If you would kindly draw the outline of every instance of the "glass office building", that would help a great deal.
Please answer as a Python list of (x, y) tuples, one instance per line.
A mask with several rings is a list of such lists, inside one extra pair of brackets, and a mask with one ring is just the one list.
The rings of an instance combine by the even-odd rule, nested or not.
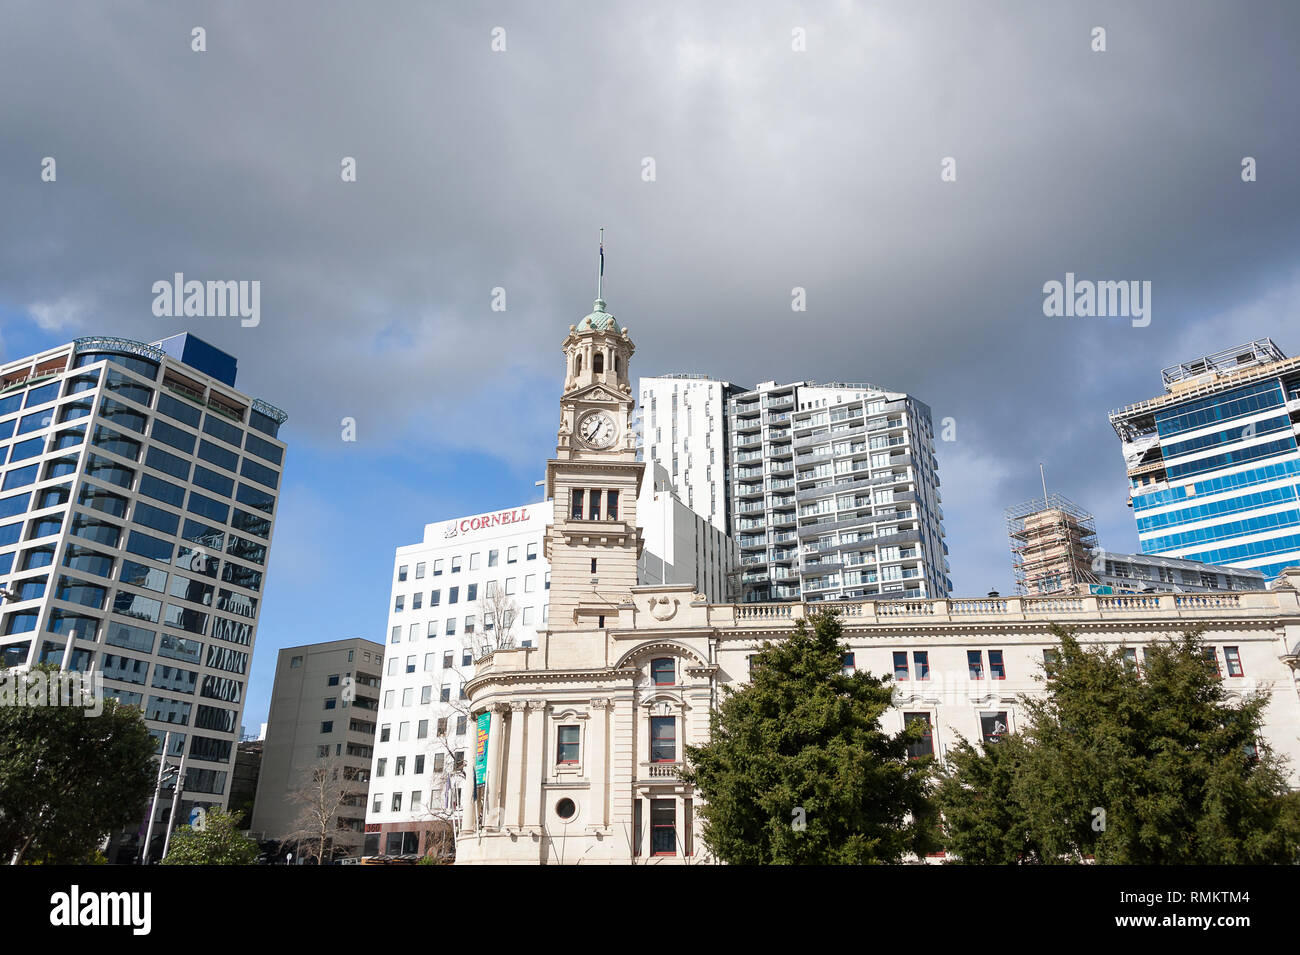
[(1257, 570), (1272, 581), (1284, 567), (1300, 565), (1300, 509), (1297, 505), (1300, 460), (1297, 433), (1300, 428), (1300, 359), (1286, 357), (1270, 339), (1264, 339), (1163, 369), (1164, 394), (1113, 412), (1109, 418), (1122, 443), (1130, 485), (1130, 500), (1143, 553)]
[(278, 436), (285, 412), (234, 390), (235, 359), (189, 334), (150, 344), (114, 338), (85, 338), (0, 366), (0, 589), (0, 656), (9, 667), (47, 663), (102, 675), (105, 695), (141, 708), (161, 753), (165, 733), (171, 731), (170, 753), (185, 756), (185, 806), (226, 804), (273, 531), (285, 448)]

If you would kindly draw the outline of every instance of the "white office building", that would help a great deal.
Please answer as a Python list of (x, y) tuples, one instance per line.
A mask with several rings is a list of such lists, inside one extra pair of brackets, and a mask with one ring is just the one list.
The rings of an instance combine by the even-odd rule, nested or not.
[(643, 549), (638, 562), (638, 585), (673, 584), (691, 585), (712, 603), (728, 602), (735, 597), (735, 581), (731, 573), (738, 560), (733, 539), (704, 516), (691, 509), (674, 490), (671, 480), (660, 462), (650, 462), (647, 466), (637, 504), (636, 522), (642, 530)]
[(547, 615), (550, 570), (541, 546), (552, 514), (549, 504), (530, 504), (428, 524), (421, 543), (397, 548), (387, 628), (387, 653), (383, 671), (366, 821), (365, 855), (409, 855), (428, 852), (447, 832), (465, 794), (465, 762), (472, 761), (474, 737), (463, 688), (474, 673), (475, 661), (491, 650), (506, 646), (532, 646)]
[(227, 805), (275, 518), (285, 446), (277, 437), (286, 413), (234, 389), (236, 359), (191, 335), (182, 334), (151, 344), (106, 337), (85, 338), (0, 366), (0, 585), (5, 591), (0, 618), (0, 658), (10, 667), (49, 663), (103, 678), (104, 694), (140, 708), (161, 753), (165, 733), (171, 732), (169, 755), (185, 758), (182, 819), (194, 805)]

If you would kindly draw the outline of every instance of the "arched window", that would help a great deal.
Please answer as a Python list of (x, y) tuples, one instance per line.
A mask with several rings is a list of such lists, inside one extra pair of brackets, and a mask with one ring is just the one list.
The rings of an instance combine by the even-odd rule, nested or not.
[(675, 684), (675, 659), (671, 658), (657, 658), (651, 661), (651, 675), (653, 684), (657, 686), (670, 686)]
[(593, 358), (593, 373), (603, 373), (604, 369), (604, 353), (597, 351)]
[(614, 358), (614, 369), (616, 374), (621, 371), (620, 364), (620, 358), (616, 355)]
[(578, 354), (575, 359), (575, 375), (581, 374), (582, 370), (582, 355)]

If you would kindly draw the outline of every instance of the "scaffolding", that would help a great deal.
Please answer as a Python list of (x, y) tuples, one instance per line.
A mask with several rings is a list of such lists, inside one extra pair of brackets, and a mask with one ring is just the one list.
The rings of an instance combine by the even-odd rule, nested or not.
[(1011, 548), (1017, 593), (1033, 595), (1072, 593), (1086, 585), (1100, 583), (1092, 569), (1092, 561), (1098, 545), (1094, 517), (1063, 495), (1054, 493), (1005, 509), (1006, 525)]

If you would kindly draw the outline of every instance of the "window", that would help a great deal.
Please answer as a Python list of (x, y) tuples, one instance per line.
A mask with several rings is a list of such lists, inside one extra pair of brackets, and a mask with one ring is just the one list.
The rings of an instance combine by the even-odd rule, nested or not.
[(398, 580), (405, 582), (408, 578), (408, 565), (403, 565), (399, 567), (398, 574)]
[(1008, 732), (1007, 712), (1003, 711), (980, 713), (980, 719), (982, 736), (985, 743), (996, 743)]
[(443, 574), (443, 560), (435, 560), (433, 567), (433, 576), (438, 576)]
[(488, 556), (488, 568), (496, 567), (498, 563), (499, 550), (490, 550)]
[(409, 655), (406, 658), (405, 667), (405, 671), (407, 674), (416, 672), (416, 655)]
[(675, 660), (671, 658), (658, 658), (651, 661), (651, 674), (653, 684), (657, 686), (670, 686), (675, 684)]
[(449, 590), (449, 604), (454, 604), (458, 603), (459, 597), (459, 587), (451, 587)]
[(391, 724), (385, 724), (381, 726), (380, 738), (380, 742), (387, 742), (390, 740), (391, 728)]
[[(417, 727), (417, 739), (421, 740), (426, 739), (428, 735), (429, 721), (425, 719), (418, 721)], [(418, 773), (422, 771), (422, 766), (423, 756), (417, 756), (416, 771)], [(427, 699), (422, 698), (422, 702), (428, 702)]]
[(387, 760), (386, 758), (380, 758), (377, 762), (376, 778), (384, 777), (386, 772)]
[(372, 805), (372, 812), (378, 813), (382, 811), (382, 806), (383, 794), (378, 793), (374, 795)]
[(395, 644), (400, 643), (401, 635), (401, 625), (396, 625), (392, 627), (390, 637), (390, 643)]
[(467, 589), (466, 598), (467, 602), (471, 602), (477, 599), (478, 584), (468, 584)]
[(580, 727), (576, 725), (564, 725), (557, 728), (557, 753), (556, 762), (560, 764), (577, 764), (579, 760)]
[(675, 734), (676, 726), (676, 718), (671, 716), (650, 718), (650, 727), (651, 737), (650, 746), (652, 762), (676, 762)]
[(856, 658), (854, 653), (846, 653), (841, 656), (841, 674), (844, 676), (852, 676), (856, 671)]
[[(424, 773), (425, 756), (422, 754), (416, 756), (414, 762), (414, 775), (420, 775)], [(424, 721), (426, 728), (427, 730), (427, 721)]]
[(934, 755), (933, 734), (930, 715), (924, 712), (904, 712), (904, 718), (905, 726), (910, 726), (916, 723), (923, 724), (923, 738), (908, 745), (908, 758), (912, 759)]
[(400, 756), (396, 758), (394, 775), (396, 776), (405, 775), (406, 769), (406, 756)]
[(433, 770), (435, 773), (439, 773), (443, 772), (445, 759), (444, 758), (444, 754), (440, 753), (434, 754), (433, 766)]
[(475, 632), (476, 624), (476, 615), (470, 614), (465, 617), (464, 626), (464, 633), (471, 634)]
[(967, 651), (969, 678), (976, 680), (980, 680), (984, 678), (982, 655), (982, 651)]
[(1043, 651), (1043, 663), (1045, 675), (1047, 679), (1053, 679), (1055, 675), (1055, 670), (1059, 666), (1060, 658), (1060, 654), (1059, 650), (1051, 648), (1045, 648)]
[(443, 668), (446, 669), (453, 667), (454, 651), (446, 651), (443, 656)]
[(333, 729), (333, 721), (323, 721), (321, 724), (321, 728), (320, 733), (325, 734), (332, 733)]
[(910, 677), (907, 655), (906, 651), (893, 651), (894, 679), (898, 681), (907, 681)]
[(422, 604), (423, 592), (417, 592), (412, 595), (412, 601), (411, 610), (418, 610), (422, 608)]
[(1138, 667), (1137, 652), (1136, 648), (1123, 648), (1123, 659), (1125, 666), (1132, 670), (1136, 671)]
[(324, 704), (323, 708), (326, 710), (331, 710), (336, 709), (337, 703), (337, 697), (329, 697), (324, 699)]
[(480, 553), (477, 552), (470, 555), (469, 564), (469, 570), (475, 570), (480, 568)]
[(426, 563), (422, 562), (417, 562), (415, 569), (415, 579), (423, 579), (426, 574)]
[(462, 666), (467, 667), (472, 665), (472, 652), (466, 648), (462, 655)]
[(440, 702), (450, 702), (450, 693), (451, 691), (449, 686), (444, 686), (440, 688)]
[(443, 737), (447, 736), (448, 720), (446, 717), (437, 719), (436, 732), (438, 737)]
[(455, 734), (459, 736), (464, 736), (467, 731), (467, 717), (462, 715), (457, 717)]
[(579, 521), (583, 515), (583, 490), (574, 488), (571, 492), (571, 518)]
[(436, 607), (440, 605), (441, 590), (433, 590), (430, 595), (430, 607)]
[(590, 572), (594, 575), (597, 571), (597, 558), (591, 558), (590, 565)]
[(518, 562), (518, 546), (512, 546), (508, 548), (507, 557), (507, 564), (512, 564)]
[(515, 578), (507, 578), (505, 584), (505, 593), (507, 596), (515, 594)]
[(538, 555), (537, 544), (533, 543), (527, 544), (526, 553), (526, 560), (532, 560), (536, 559)]
[(589, 520), (600, 520), (600, 509), (601, 491), (593, 489), (590, 493), (589, 498)]
[(608, 520), (618, 520), (618, 498), (619, 492), (616, 490), (609, 490), (606, 495), (607, 504), (606, 509), (606, 516)]
[(451, 559), (451, 573), (459, 573), (462, 568), (462, 559), (459, 555)]
[(988, 650), (989, 669), (992, 679), (1001, 680), (1006, 679), (1006, 673), (1003, 658), (1003, 651), (999, 650)]
[(330, 674), (327, 679), (327, 686), (338, 686), (340, 682), (340, 674)]
[(657, 856), (672, 856), (676, 855), (675, 801), (671, 799), (651, 799), (650, 822), (651, 830), (650, 834), (651, 854)]
[(1203, 653), (1206, 661), (1216, 677), (1221, 677), (1221, 672), (1218, 663), (1216, 648), (1212, 647), (1205, 647)]
[(1224, 653), (1227, 668), (1228, 677), (1239, 677), (1244, 676), (1244, 669), (1242, 666), (1238, 647), (1232, 647), (1224, 646)]
[(536, 588), (536, 574), (529, 574), (524, 577), (524, 592), (529, 593), (534, 592)]
[(402, 612), (404, 609), (404, 605), (405, 597), (400, 595), (395, 597), (394, 612)]
[(400, 811), (402, 807), (402, 793), (394, 793), (392, 796), (391, 809), (394, 813)]
[(917, 681), (929, 679), (928, 651), (913, 651), (913, 660), (915, 667)]

